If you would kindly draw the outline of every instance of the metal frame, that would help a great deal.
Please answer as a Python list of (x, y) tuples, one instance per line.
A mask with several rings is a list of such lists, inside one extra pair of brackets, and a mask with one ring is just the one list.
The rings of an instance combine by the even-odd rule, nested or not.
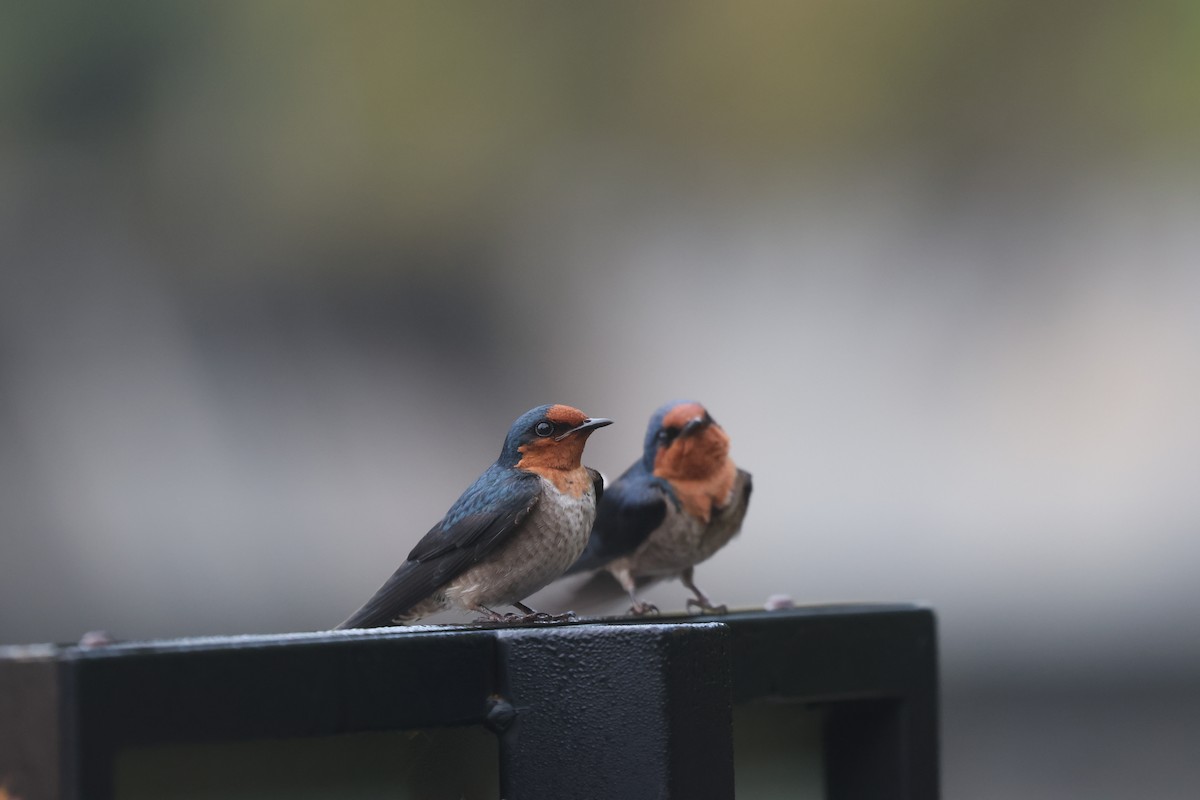
[(24, 800), (113, 800), (114, 759), (122, 748), (146, 744), (227, 741), (482, 724), (499, 736), (501, 796), (510, 800), (542, 798), (728, 800), (734, 796), (732, 707), (740, 703), (785, 702), (818, 705), (825, 711), (824, 745), (827, 794), (830, 800), (935, 800), (938, 796), (936, 621), (931, 610), (906, 605), (848, 605), (698, 617), (604, 620), (524, 627), (435, 627), (195, 639), (80, 647), (0, 648), (0, 784)]

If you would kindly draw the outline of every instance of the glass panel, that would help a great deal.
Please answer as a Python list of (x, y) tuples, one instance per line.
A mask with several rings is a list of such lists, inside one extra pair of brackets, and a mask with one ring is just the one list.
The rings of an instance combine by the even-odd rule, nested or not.
[(739, 800), (822, 800), (825, 796), (822, 731), (824, 714), (820, 711), (801, 704), (775, 703), (754, 703), (734, 706), (734, 740), (735, 796)]
[(477, 726), (411, 731), (355, 734), (327, 737), (142, 747), (122, 751), (117, 762), (117, 800), (266, 800), (273, 797), (291, 800), (377, 800), (498, 800), (498, 744), (495, 736)]

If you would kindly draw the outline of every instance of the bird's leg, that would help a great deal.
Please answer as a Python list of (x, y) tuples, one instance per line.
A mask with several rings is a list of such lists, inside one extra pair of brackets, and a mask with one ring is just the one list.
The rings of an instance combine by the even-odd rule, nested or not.
[(476, 623), (493, 623), (510, 621), (508, 618), (516, 615), (503, 615), (484, 606), (480, 605), (477, 609), (482, 610), (483, 615), (473, 621)]
[(714, 606), (712, 602), (694, 583), (694, 567), (689, 567), (681, 573), (681, 580), (685, 587), (690, 589), (696, 597), (687, 599), (686, 608), (690, 611), (693, 607), (704, 614), (723, 614), (729, 612), (726, 605)]
[(628, 613), (634, 616), (641, 616), (658, 613), (658, 608), (652, 604), (640, 600), (636, 595), (636, 583), (629, 569), (623, 569), (612, 572), (614, 576), (629, 595), (632, 601), (632, 605)]

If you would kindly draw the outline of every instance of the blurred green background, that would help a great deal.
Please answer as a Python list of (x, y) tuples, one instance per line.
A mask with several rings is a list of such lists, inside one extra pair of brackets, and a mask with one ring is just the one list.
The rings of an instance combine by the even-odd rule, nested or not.
[[(590, 442), (586, 462), (614, 477), (636, 458), (650, 410), (675, 396), (700, 398), (733, 436), (733, 457), (755, 474), (756, 494), (743, 536), (698, 571), (699, 584), (716, 600), (747, 607), (784, 592), (801, 602), (918, 599), (938, 608), (944, 641), (946, 795), (976, 798), (1190, 797), (1200, 772), (1191, 750), (1200, 731), (1200, 415), (1200, 3), (971, 3), (5, 3), (0, 22), (0, 641), (70, 640), (99, 627), (123, 637), (328, 628), (358, 606), (497, 452), (510, 420), (539, 402), (566, 402), (618, 421)], [(534, 597), (546, 610), (617, 611), (623, 603), (581, 609), (571, 580)], [(664, 608), (680, 608), (685, 592), (671, 583), (647, 595)]]

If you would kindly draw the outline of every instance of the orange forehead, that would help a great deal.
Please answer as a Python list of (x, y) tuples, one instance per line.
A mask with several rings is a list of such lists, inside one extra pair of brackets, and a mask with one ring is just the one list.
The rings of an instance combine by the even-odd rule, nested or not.
[(588, 418), (583, 412), (575, 408), (561, 404), (559, 405), (553, 405), (546, 413), (546, 417), (550, 422), (572, 428), (576, 427), (584, 423)]
[(672, 408), (663, 418), (663, 427), (674, 428), (678, 428), (683, 426), (689, 421), (698, 417), (703, 417), (706, 412), (703, 406), (698, 403), (683, 403)]

